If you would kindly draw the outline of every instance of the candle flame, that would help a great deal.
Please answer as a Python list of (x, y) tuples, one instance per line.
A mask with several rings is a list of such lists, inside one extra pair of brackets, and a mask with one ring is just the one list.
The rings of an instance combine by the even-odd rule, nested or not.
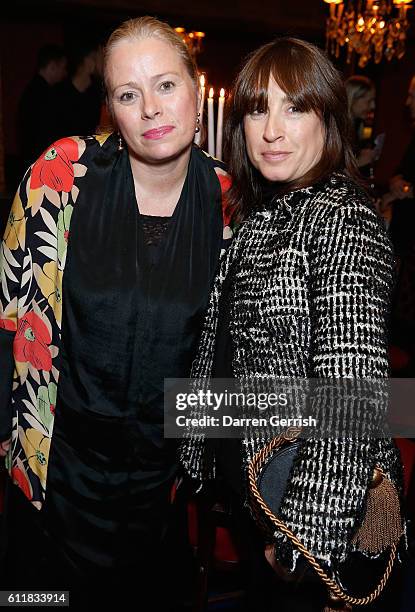
[(209, 93), (209, 98), (213, 98), (214, 94), (214, 89), (212, 88), (210, 88)]
[(224, 97), (225, 96), (225, 92), (224, 88), (221, 88), (220, 93), (220, 97)]
[(205, 86), (205, 76), (203, 73), (200, 77), (200, 86), (203, 87)]

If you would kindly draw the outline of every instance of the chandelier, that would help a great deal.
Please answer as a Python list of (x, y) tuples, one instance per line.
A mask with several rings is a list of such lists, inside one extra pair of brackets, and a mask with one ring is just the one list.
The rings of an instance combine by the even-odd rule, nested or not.
[(205, 36), (205, 32), (197, 31), (186, 32), (185, 28), (181, 27), (176, 27), (175, 30), (180, 36), (184, 42), (187, 46), (191, 54), (195, 59), (197, 55), (201, 51), (202, 47), (202, 40)]
[(406, 35), (409, 25), (407, 14), (411, 0), (345, 0), (323, 0), (330, 5), (330, 15), (328, 19), (326, 32), (327, 50), (337, 58), (340, 53), (340, 47), (346, 46), (347, 52), (347, 63), (350, 63), (353, 51), (359, 56), (358, 66), (364, 68), (371, 58), (378, 64), (384, 56), (389, 62), (393, 57), (401, 59), (405, 52)]

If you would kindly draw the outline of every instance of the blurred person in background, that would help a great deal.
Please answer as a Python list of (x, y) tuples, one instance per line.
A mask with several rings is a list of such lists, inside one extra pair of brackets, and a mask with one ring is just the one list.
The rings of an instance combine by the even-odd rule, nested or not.
[(101, 107), (103, 100), (102, 69), (102, 48), (95, 42), (78, 42), (77, 46), (68, 53), (68, 67), (69, 77), (60, 84), (57, 89), (57, 107), (59, 137), (63, 137), (75, 135), (88, 135), (95, 133), (99, 124)]
[(353, 126), (353, 134), (354, 140), (353, 144), (359, 169), (366, 175), (368, 172), (368, 168), (373, 165), (376, 158), (376, 152), (371, 139), (374, 116), (374, 112), (376, 107), (376, 93), (374, 83), (368, 78), (364, 76), (356, 75), (349, 78), (345, 81), (349, 113)]
[[(415, 183), (415, 136), (413, 135), (411, 140), (399, 165), (394, 176), (390, 179), (390, 190), (394, 200), (413, 200), (414, 196), (413, 186)], [(415, 126), (415, 74), (411, 79), (405, 103), (412, 126)], [(403, 204), (402, 209), (413, 211), (413, 206)], [(393, 206), (395, 210), (400, 207)]]
[[(415, 174), (415, 136), (414, 134), (395, 173), (391, 179), (389, 187), (391, 196), (388, 205), (388, 210), (390, 218), (390, 233), (398, 263), (398, 277), (396, 287), (393, 313), (392, 338), (394, 344), (403, 349), (408, 359), (407, 366), (402, 370), (401, 375), (415, 376), (415, 201), (414, 196)], [(415, 74), (410, 81), (405, 103), (411, 124), (415, 126)]]
[(57, 86), (67, 75), (67, 57), (63, 48), (52, 43), (39, 48), (37, 60), (37, 72), (24, 90), (19, 103), (17, 119), (17, 133), (19, 145), (21, 162), (21, 172), (34, 162), (46, 147), (58, 137), (59, 130), (57, 123), (58, 116), (57, 91)]
[(367, 77), (360, 75), (355, 75), (344, 81), (347, 95), (349, 116), (352, 123), (352, 143), (358, 168), (365, 181), (365, 185), (371, 196), (373, 204), (387, 226), (390, 222), (391, 215), (390, 208), (394, 196), (389, 192), (383, 193), (376, 184), (374, 165), (379, 158), (382, 151), (385, 135), (380, 134), (373, 138), (374, 113), (376, 108), (376, 92), (374, 82)]

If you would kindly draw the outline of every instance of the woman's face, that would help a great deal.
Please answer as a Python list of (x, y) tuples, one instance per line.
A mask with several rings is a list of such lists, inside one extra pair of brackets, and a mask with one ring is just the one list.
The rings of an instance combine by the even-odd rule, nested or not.
[(322, 155), (325, 135), (324, 128), (321, 120), (315, 112), (299, 112), (288, 98), (286, 94), (271, 76), (268, 87), (268, 110), (264, 112), (255, 112), (244, 117), (244, 128), (248, 157), (255, 168), (269, 181), (288, 182), (301, 178), (318, 163)]
[(109, 100), (116, 123), (132, 155), (145, 163), (158, 164), (169, 161), (189, 152), (194, 137), (197, 113), (197, 92), (182, 60), (172, 46), (154, 37), (137, 41), (123, 41), (113, 48), (108, 59), (106, 72)]
[(375, 90), (369, 90), (361, 96), (354, 101), (351, 107), (351, 111), (354, 119), (358, 119), (365, 120), (369, 119), (373, 116), (375, 108)]

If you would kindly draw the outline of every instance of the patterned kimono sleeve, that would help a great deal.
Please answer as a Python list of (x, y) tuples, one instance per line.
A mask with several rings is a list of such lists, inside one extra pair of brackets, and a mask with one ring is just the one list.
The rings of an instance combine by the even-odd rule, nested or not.
[(217, 165), (214, 169), (219, 180), (221, 193), (222, 207), (223, 231), (223, 238), (221, 255), (229, 247), (236, 230), (232, 217), (232, 212), (227, 195), (232, 183), (231, 177), (222, 166)]
[(10, 212), (0, 249), (0, 442), (4, 442), (10, 437), (12, 425), (11, 398), (14, 368), (13, 347), (14, 338), (17, 330), (17, 322), (19, 294), (24, 265), (26, 245), (26, 220), (21, 197), (21, 190), (25, 189), (26, 179), (22, 183), (17, 192)]

